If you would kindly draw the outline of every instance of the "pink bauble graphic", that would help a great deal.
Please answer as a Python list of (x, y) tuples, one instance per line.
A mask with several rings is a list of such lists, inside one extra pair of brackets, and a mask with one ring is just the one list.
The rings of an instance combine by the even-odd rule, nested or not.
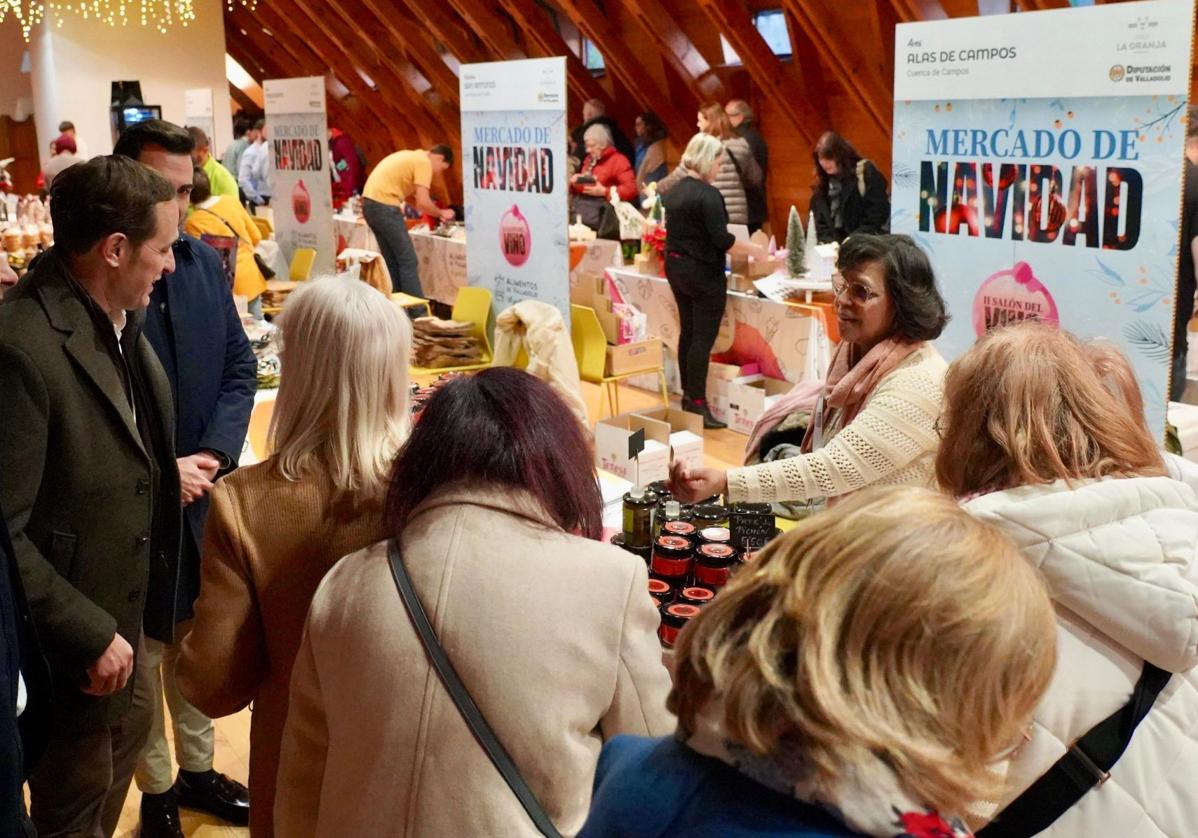
[(307, 223), (311, 215), (311, 200), (309, 191), (301, 179), (293, 189), (291, 198), (294, 217), (298, 223), (303, 224)]
[(1058, 310), (1050, 291), (1034, 276), (1029, 264), (1021, 261), (1008, 270), (996, 272), (984, 281), (976, 294), (973, 305), (973, 322), (976, 335), (980, 337), (992, 329), (1031, 319), (1057, 326), (1059, 322)]
[(518, 267), (522, 265), (528, 260), (531, 249), (531, 229), (526, 218), (521, 214), (518, 206), (513, 205), (511, 209), (505, 213), (500, 222), (499, 228), (500, 246), (504, 256), (508, 263), (514, 267)]

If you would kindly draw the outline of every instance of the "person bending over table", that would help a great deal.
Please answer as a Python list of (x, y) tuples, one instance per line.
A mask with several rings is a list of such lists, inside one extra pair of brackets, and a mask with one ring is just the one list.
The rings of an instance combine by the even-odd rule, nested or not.
[(727, 427), (712, 416), (706, 402), (705, 390), (710, 356), (726, 306), (727, 282), (725, 274), (725, 257), (728, 252), (758, 255), (760, 248), (747, 242), (737, 242), (728, 229), (728, 217), (722, 195), (712, 184), (720, 171), (725, 152), (719, 138), (701, 132), (690, 139), (678, 169), (682, 179), (662, 198), (668, 219), (665, 259), (666, 276), (679, 311), (680, 329), (677, 353), (683, 392), (682, 406), (684, 410), (702, 415), (705, 429), (717, 429)]
[(836, 313), (841, 340), (833, 354), (824, 385), (797, 457), (726, 471), (708, 468), (687, 469), (677, 462), (671, 473), (672, 491), (686, 502), (725, 493), (729, 502), (804, 501), (842, 496), (872, 484), (931, 484), (934, 460), (939, 442), (937, 423), (941, 411), (946, 363), (930, 342), (939, 336), (949, 318), (930, 264), (922, 250), (908, 236), (856, 234), (841, 245), (838, 262), (839, 276), (834, 279)]
[(374, 234), (391, 278), (393, 291), (406, 293), (416, 297), (424, 297), (418, 273), (418, 260), (407, 229), (403, 209), (404, 204), (409, 201), (421, 212), (447, 221), (455, 218), (454, 210), (440, 208), (432, 201), (429, 192), (434, 174), (448, 169), (454, 162), (453, 150), (439, 143), (428, 150), (403, 150), (392, 153), (378, 163), (367, 179), (363, 193), (363, 213), (365, 221)]

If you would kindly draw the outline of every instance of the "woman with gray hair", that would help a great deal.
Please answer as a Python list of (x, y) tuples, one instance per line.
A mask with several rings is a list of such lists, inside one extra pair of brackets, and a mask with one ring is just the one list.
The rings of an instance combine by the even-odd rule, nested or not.
[(638, 196), (635, 173), (629, 160), (614, 147), (610, 130), (603, 124), (593, 124), (584, 132), (584, 142), (587, 153), (578, 172), (570, 177), (570, 187), (574, 200), (574, 213), (582, 217), (582, 222), (593, 229), (598, 230), (603, 206), (606, 202), (611, 188), (615, 187), (621, 201), (633, 201)]
[(273, 835), (273, 803), (281, 739), (288, 706), (288, 686), (310, 604), (321, 579), (339, 558), (385, 538), (383, 504), (390, 465), (408, 433), (408, 363), (411, 344), (411, 326), (403, 311), (386, 296), (361, 281), (329, 278), (306, 282), (290, 296), (280, 317), (282, 378), (270, 425), (271, 456), (265, 462), (239, 469), (220, 481), (214, 491), (202, 546), (201, 587), (193, 625), (184, 642), (176, 676), (181, 693), (211, 718), (234, 714), (253, 702), (250, 736), (250, 834), (256, 838)]
[(679, 309), (680, 329), (677, 353), (683, 392), (682, 406), (684, 410), (702, 415), (705, 428), (713, 429), (726, 427), (711, 415), (706, 402), (705, 391), (710, 354), (724, 314), (726, 299), (725, 255), (729, 252), (758, 255), (759, 248), (747, 242), (737, 242), (728, 229), (729, 222), (723, 196), (712, 184), (721, 171), (725, 153), (721, 140), (707, 133), (699, 133), (690, 140), (680, 162), (678, 182), (662, 197), (668, 220), (664, 270)]

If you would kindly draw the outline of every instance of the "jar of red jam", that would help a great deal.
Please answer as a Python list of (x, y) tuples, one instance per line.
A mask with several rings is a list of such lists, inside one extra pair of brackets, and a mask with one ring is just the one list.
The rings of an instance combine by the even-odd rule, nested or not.
[(731, 570), (737, 560), (737, 550), (727, 543), (704, 543), (696, 549), (693, 575), (695, 584), (714, 589), (718, 589), (727, 584)]
[(662, 526), (661, 534), (666, 535), (670, 535), (681, 536), (693, 541), (697, 540), (698, 532), (694, 524), (688, 521), (676, 520), (666, 521)]
[(727, 527), (713, 526), (701, 528), (698, 534), (698, 539), (700, 544), (731, 544), (731, 533)]
[(668, 582), (658, 579), (650, 578), (648, 582), (648, 590), (656, 605), (659, 607), (670, 602), (673, 596), (673, 590)]
[(710, 602), (714, 598), (715, 592), (709, 588), (698, 586), (689, 586), (681, 589), (678, 593), (676, 601), (697, 606), (703, 606)]
[(663, 607), (659, 632), (659, 637), (663, 645), (667, 648), (673, 647), (679, 633), (687, 622), (699, 614), (700, 610), (698, 606), (693, 604), (676, 602)]
[(654, 545), (650, 567), (650, 576), (665, 582), (675, 589), (683, 586), (692, 569), (693, 561), (693, 546), (690, 539), (677, 535), (660, 535)]

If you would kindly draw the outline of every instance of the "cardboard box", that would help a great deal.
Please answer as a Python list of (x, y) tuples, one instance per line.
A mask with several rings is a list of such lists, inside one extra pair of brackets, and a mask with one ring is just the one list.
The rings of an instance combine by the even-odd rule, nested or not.
[(734, 272), (729, 274), (728, 279), (728, 290), (736, 292), (756, 295), (756, 290), (751, 279), (744, 273)]
[(708, 407), (714, 418), (727, 424), (730, 420), (730, 413), (728, 397), (729, 393), (729, 385), (731, 381), (744, 375), (749, 375), (757, 372), (757, 366), (743, 367), (715, 362), (710, 362), (706, 387)]
[(746, 434), (751, 434), (754, 426), (771, 403), (779, 397), (789, 392), (794, 387), (790, 382), (766, 378), (760, 374), (736, 379), (729, 383), (729, 400), (730, 420), (728, 424), (731, 429)]
[(606, 374), (611, 375), (620, 375), (655, 368), (663, 364), (663, 346), (660, 338), (652, 338), (647, 340), (607, 347), (606, 364)]
[(661, 272), (661, 264), (659, 256), (656, 252), (647, 252), (645, 253), (639, 253), (634, 256), (633, 264), (636, 271), (643, 275), (658, 276)]
[(658, 408), (660, 409), (638, 411), (636, 415), (666, 423), (670, 428), (669, 445), (673, 452), (673, 459), (685, 463), (690, 469), (704, 466), (704, 445), (702, 416), (672, 408)]
[(570, 303), (586, 307), (596, 308), (596, 297), (607, 300), (605, 279), (601, 275), (587, 272), (578, 272), (573, 275), (570, 291)]
[[(668, 470), (668, 454), (671, 426), (666, 422), (639, 415), (628, 413), (600, 420), (595, 427), (595, 464), (599, 469), (642, 486), (654, 480), (664, 479)], [(649, 441), (657, 444), (646, 451)]]

